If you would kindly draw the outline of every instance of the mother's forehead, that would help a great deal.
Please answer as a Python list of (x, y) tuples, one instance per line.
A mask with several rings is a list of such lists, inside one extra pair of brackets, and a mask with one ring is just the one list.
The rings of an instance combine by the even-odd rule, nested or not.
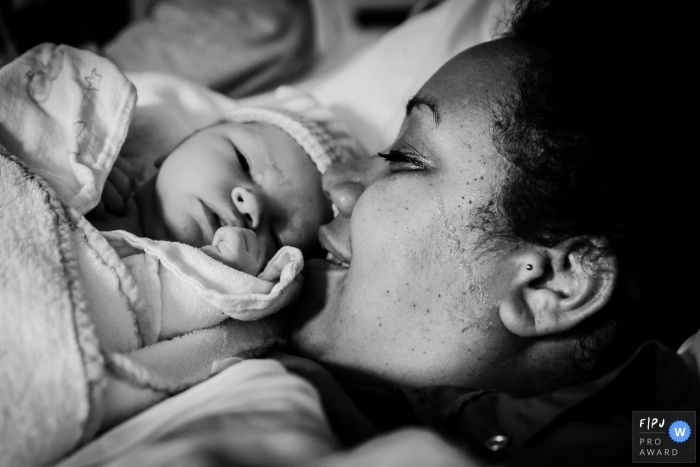
[(463, 108), (465, 104), (480, 107), (490, 112), (494, 103), (499, 100), (507, 93), (512, 92), (515, 88), (514, 72), (519, 62), (526, 57), (527, 49), (512, 39), (501, 39), (481, 44), (466, 50), (452, 58), (431, 77), (418, 94), (436, 100), (440, 106), (453, 110)]

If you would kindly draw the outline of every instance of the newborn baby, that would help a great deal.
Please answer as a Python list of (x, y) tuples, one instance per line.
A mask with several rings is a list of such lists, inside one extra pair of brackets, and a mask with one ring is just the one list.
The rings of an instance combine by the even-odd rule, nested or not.
[(331, 155), (316, 137), (323, 137), (320, 125), (292, 112), (258, 108), (236, 109), (224, 120), (197, 132), (186, 139), (165, 158), (158, 173), (137, 190), (135, 197), (139, 210), (139, 223), (143, 232), (133, 232), (153, 239), (175, 241), (202, 248), (208, 255), (238, 270), (257, 276), (266, 264), (283, 245), (299, 248), (305, 256), (318, 254), (317, 232), (319, 227), (332, 219), (331, 206), (321, 187), (321, 174), (330, 162)]
[[(19, 364), (11, 379), (33, 382), (29, 360), (44, 363), (41, 384), (25, 384), (9, 399), (28, 403), (11, 405), (10, 420), (34, 416), (41, 440), (69, 440), (66, 449), (172, 395), (189, 388), (236, 361), (261, 355), (284, 336), (284, 316), (260, 319), (285, 307), (299, 293), (303, 254), (316, 254), (316, 228), (332, 216), (332, 207), (323, 195), (320, 174), (332, 160), (363, 154), (362, 148), (337, 125), (329, 112), (301, 94), (276, 95), (276, 109), (235, 107), (223, 120), (188, 137), (164, 159), (159, 173), (121, 200), (127, 212), (86, 215), (115, 184), (124, 192), (130, 191), (128, 180), (118, 178), (119, 154), (131, 121), (135, 156), (150, 161), (149, 138), (158, 141), (157, 125), (169, 125), (155, 116), (153, 127), (143, 128), (133, 123), (136, 89), (113, 65), (98, 55), (65, 46), (46, 44), (36, 47), (0, 70), (0, 82), (7, 111), (1, 115), (3, 155), (23, 178), (10, 179), (9, 202), (28, 201), (28, 214), (42, 222), (27, 222), (27, 231), (7, 238), (29, 237), (31, 247), (11, 256), (19, 271), (42, 272), (14, 295), (26, 307), (9, 316), (22, 332), (16, 335)], [(34, 415), (24, 410), (34, 404)]]
[[(328, 111), (319, 107), (309, 96), (298, 95), (296, 101), (305, 102), (302, 113), (280, 108), (239, 108), (232, 111), (221, 121), (200, 130), (189, 136), (159, 162), (159, 171), (137, 189), (125, 215), (102, 220), (88, 217), (99, 230), (125, 230), (104, 234), (119, 253), (149, 305), (150, 315), (157, 314), (157, 341), (215, 324), (226, 318), (227, 310), (207, 314), (193, 308), (191, 300), (183, 299), (182, 276), (198, 269), (192, 256), (182, 259), (178, 269), (159, 267), (163, 261), (157, 250), (172, 249), (175, 242), (199, 248), (201, 252), (234, 269), (270, 283), (279, 282), (285, 266), (294, 262), (294, 275), (303, 267), (302, 255), (307, 257), (322, 254), (317, 238), (318, 227), (332, 219), (332, 207), (321, 186), (321, 174), (335, 159), (362, 156), (365, 152), (354, 139), (331, 119)], [(236, 283), (230, 283), (231, 294), (269, 293), (272, 286), (264, 285), (261, 290), (254, 281), (246, 290), (236, 290)], [(114, 243), (125, 240), (137, 250), (121, 248)]]

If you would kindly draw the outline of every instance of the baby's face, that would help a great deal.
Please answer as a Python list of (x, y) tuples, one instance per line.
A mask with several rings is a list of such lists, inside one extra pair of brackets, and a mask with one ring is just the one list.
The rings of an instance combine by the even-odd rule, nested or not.
[(230, 225), (254, 230), (268, 260), (283, 244), (298, 247), (307, 255), (318, 254), (317, 233), (319, 226), (332, 220), (331, 206), (322, 189), (321, 176), (312, 160), (296, 142), (282, 130), (265, 123), (221, 123), (197, 132), (182, 143), (166, 158), (157, 176), (155, 185), (156, 199), (160, 206), (157, 210), (167, 239), (199, 247), (211, 244), (215, 231), (221, 226)]

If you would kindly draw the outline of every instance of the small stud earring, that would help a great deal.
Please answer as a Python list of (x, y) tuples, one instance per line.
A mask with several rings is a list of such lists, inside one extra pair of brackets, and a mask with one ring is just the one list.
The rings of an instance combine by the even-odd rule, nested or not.
[(527, 264), (526, 266), (526, 270), (531, 271), (529, 270), (533, 270), (533, 265), (531, 264)]

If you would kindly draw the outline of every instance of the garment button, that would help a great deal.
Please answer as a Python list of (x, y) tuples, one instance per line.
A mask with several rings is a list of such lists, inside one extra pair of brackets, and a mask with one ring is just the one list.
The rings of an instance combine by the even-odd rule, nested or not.
[(506, 447), (509, 441), (508, 437), (501, 435), (497, 435), (490, 438), (485, 441), (485, 447), (491, 451), (496, 452), (501, 450)]

